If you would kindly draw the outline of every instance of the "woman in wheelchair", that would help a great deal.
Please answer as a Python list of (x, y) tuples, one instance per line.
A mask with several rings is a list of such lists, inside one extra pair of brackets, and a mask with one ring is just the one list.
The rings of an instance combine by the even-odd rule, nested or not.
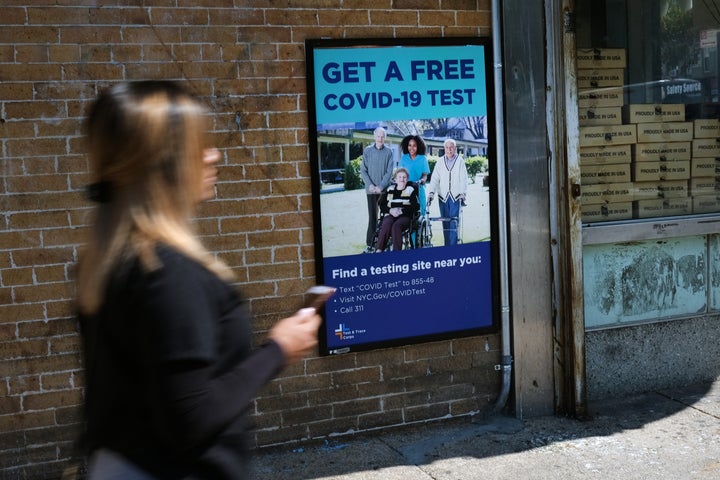
[(392, 239), (393, 250), (398, 251), (402, 249), (403, 237), (403, 232), (410, 227), (413, 219), (419, 210), (418, 185), (408, 181), (409, 175), (408, 171), (403, 167), (396, 169), (393, 175), (394, 181), (380, 197), (379, 206), (381, 214), (380, 227), (377, 241), (376, 252), (381, 252), (385, 250), (389, 238)]

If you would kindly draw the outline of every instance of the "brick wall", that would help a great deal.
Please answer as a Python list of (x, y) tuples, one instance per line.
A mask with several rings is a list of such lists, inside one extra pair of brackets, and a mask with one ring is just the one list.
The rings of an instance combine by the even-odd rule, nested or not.
[[(305, 86), (304, 39), (324, 37), (388, 37), (489, 35), (489, 0), (143, 0), (4, 0), (0, 17), (0, 150), (3, 156), (0, 189), (0, 460), (1, 478), (57, 478), (73, 456), (73, 442), (80, 427), (83, 384), (77, 325), (72, 316), (73, 268), (89, 208), (81, 193), (87, 177), (80, 127), (86, 106), (107, 84), (126, 79), (165, 78), (184, 79), (215, 111), (214, 137), (223, 154), (217, 199), (202, 205), (199, 223), (207, 245), (222, 256), (237, 272), (242, 290), (251, 300), (259, 337), (275, 320), (293, 311), (300, 301), (299, 293), (315, 282)], [(251, 407), (256, 445), (261, 446), (388, 427), (473, 413), (489, 408), (498, 393), (500, 378), (492, 366), (499, 362), (498, 337), (492, 335), (323, 358), (313, 357), (291, 368), (264, 388)]]

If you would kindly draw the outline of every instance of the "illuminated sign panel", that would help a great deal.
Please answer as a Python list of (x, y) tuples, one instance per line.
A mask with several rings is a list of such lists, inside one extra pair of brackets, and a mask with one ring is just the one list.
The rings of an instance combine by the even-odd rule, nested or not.
[[(494, 181), (495, 163), (492, 132), (494, 115), (492, 103), (491, 49), (488, 38), (433, 39), (307, 40), (306, 45), (317, 281), (338, 288), (326, 307), (319, 339), (323, 355), (474, 334), (497, 330), (497, 252), (493, 239), (497, 221)], [(391, 169), (407, 165), (411, 187), (391, 184), (379, 198), (390, 214), (391, 201), (405, 202), (404, 214), (413, 219), (403, 233), (402, 247), (390, 249), (376, 232), (367, 254), (369, 209), (373, 205), (361, 177), (363, 151), (373, 145), (379, 127), (385, 134), (382, 150), (391, 160)], [(412, 135), (420, 137), (426, 146), (428, 183), (417, 183), (423, 168), (415, 169), (403, 155), (403, 140)], [(445, 158), (445, 141), (451, 137), (456, 144), (458, 156)], [(429, 192), (438, 190), (432, 200), (426, 202)], [(447, 209), (451, 202), (459, 209), (454, 213)], [(407, 200), (417, 193), (418, 203)]]

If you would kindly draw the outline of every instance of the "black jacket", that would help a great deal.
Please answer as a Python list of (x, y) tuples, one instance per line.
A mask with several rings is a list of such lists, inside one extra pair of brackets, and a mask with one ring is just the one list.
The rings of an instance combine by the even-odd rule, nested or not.
[(168, 247), (158, 247), (158, 254), (163, 266), (154, 272), (143, 271), (137, 259), (114, 271), (105, 301), (99, 313), (90, 318), (80, 317), (83, 336), (87, 384), (85, 412), (87, 423), (85, 444), (89, 452), (102, 447), (116, 451), (158, 478), (242, 479), (247, 477), (249, 444), (247, 439), (245, 411), (260, 388), (282, 369), (284, 358), (279, 346), (271, 341), (255, 351), (251, 347), (250, 315), (246, 304), (232, 287), (196, 262)]

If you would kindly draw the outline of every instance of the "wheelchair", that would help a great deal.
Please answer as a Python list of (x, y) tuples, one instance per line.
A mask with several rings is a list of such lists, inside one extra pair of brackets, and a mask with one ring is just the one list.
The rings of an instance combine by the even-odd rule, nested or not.
[[(432, 240), (432, 233), (427, 215), (421, 215), (418, 210), (412, 218), (410, 226), (402, 230), (402, 249), (405, 250), (432, 247), (431, 238)], [(377, 250), (379, 234), (383, 219), (387, 214), (380, 213), (372, 244), (373, 251)], [(390, 235), (383, 251), (392, 251), (393, 247), (392, 234)]]

